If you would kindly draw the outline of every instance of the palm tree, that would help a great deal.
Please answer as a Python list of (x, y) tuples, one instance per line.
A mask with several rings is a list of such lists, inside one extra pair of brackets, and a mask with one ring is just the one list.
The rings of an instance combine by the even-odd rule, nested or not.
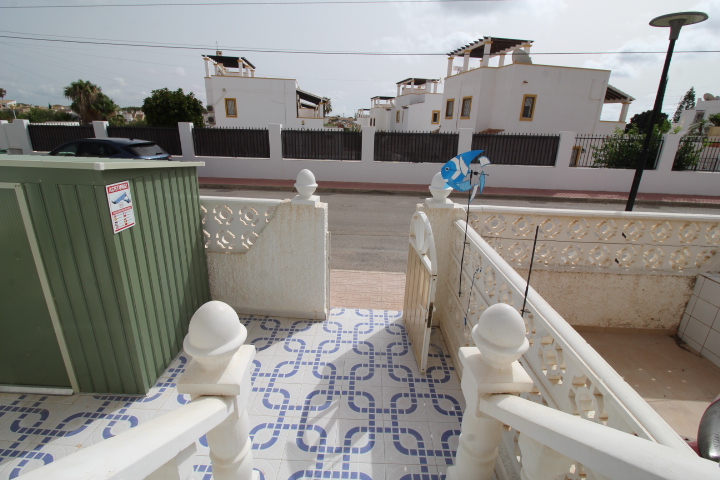
[(100, 87), (89, 82), (90, 81), (79, 80), (70, 84), (64, 91), (64, 96), (72, 100), (71, 108), (80, 118), (81, 122), (86, 123), (90, 123), (96, 115), (93, 111), (93, 104), (97, 101), (98, 96), (102, 94)]
[(4, 99), (5, 95), (6, 97), (7, 91), (5, 89), (1, 88), (0, 89), (0, 99)]

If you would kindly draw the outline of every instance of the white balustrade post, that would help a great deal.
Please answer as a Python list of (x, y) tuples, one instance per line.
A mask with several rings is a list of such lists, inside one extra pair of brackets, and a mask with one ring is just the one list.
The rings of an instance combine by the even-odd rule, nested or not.
[(500, 303), (489, 307), (483, 313), (472, 331), (476, 347), (460, 347), (459, 355), (464, 367), (462, 377), (462, 388), (466, 403), (466, 409), (463, 416), (459, 446), (454, 466), (448, 468), (447, 480), (492, 480), (498, 448), (501, 440), (502, 426), (501, 422), (482, 413), (479, 409), (479, 399), (485, 395), (504, 394), (517, 394), (531, 391), (534, 383), (517, 360), (529, 348), (524, 321), (517, 311), (510, 305)]
[(110, 122), (104, 121), (92, 121), (93, 131), (94, 129), (95, 138), (108, 138), (107, 128)]
[(374, 161), (374, 148), (376, 128), (374, 127), (363, 127), (361, 131), (361, 162), (366, 163), (372, 164)]
[(196, 154), (194, 144), (193, 134), (194, 124), (191, 122), (178, 122), (178, 129), (181, 146), (182, 156), (184, 160), (191, 160), (195, 158)]
[(178, 382), (178, 392), (191, 395), (193, 399), (202, 396), (222, 396), (231, 398), (234, 407), (232, 413), (219, 425), (207, 433), (214, 479), (219, 480), (249, 480), (257, 477), (253, 472), (252, 445), (249, 437), (250, 427), (246, 411), (251, 385), (252, 362), (255, 356), (255, 346), (243, 344), (247, 336), (246, 328), (240, 323), (237, 313), (227, 304), (217, 301), (211, 301), (200, 307), (192, 318), (183, 345), (184, 349), (192, 358)]
[(447, 198), (453, 189), (447, 183), (440, 172), (439, 172), (434, 175), (429, 188), (433, 198), (426, 198), (426, 205), (430, 208), (454, 208), (455, 206), (454, 202), (448, 198)]
[(573, 462), (571, 459), (544, 445), (529, 437), (521, 432), (519, 436), (518, 443), (522, 459), (521, 464), (521, 480), (552, 480), (561, 475), (567, 474)]

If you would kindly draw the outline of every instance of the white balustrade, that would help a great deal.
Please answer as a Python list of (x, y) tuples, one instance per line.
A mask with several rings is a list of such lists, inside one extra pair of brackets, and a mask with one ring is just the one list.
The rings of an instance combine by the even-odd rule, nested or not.
[[(687, 452), (691, 452), (685, 443), (662, 419), (619, 375), (534, 289), (529, 288), (524, 318), (529, 348), (520, 361), (535, 383), (535, 390), (525, 396), (556, 409)], [(464, 220), (456, 220), (456, 231), (451, 258), (456, 267), (447, 287), (454, 297), (449, 303), (449, 312), (444, 312), (443, 330), (452, 350), (473, 344), (468, 335), (462, 336), (463, 330), (470, 330), (487, 307), (503, 302), (520, 311), (523, 304), (526, 282), (472, 227), (467, 230), (467, 243), (463, 261), (462, 295), (458, 296), (458, 278), (465, 224)], [(463, 322), (469, 305), (467, 329)]]
[[(495, 476), (503, 423), (518, 433), (517, 440), (499, 464), (501, 473), (498, 478), (519, 477), (524, 480), (552, 480), (557, 478), (606, 480), (617, 479), (679, 480), (686, 478), (713, 478), (718, 475), (717, 464), (698, 457), (693, 453), (663, 445), (594, 422), (517, 396), (533, 387), (531, 379), (517, 360), (528, 350), (528, 341), (525, 335), (525, 324), (516, 309), (509, 305), (498, 303), (487, 308), (471, 332), (477, 347), (464, 347), (458, 352), (463, 365), (462, 388), (466, 401), (458, 450), (454, 465), (448, 469), (447, 480), (490, 480)], [(517, 468), (513, 474), (505, 463), (512, 456)]]
[(203, 231), (206, 249), (211, 252), (246, 253), (255, 243), (266, 226), (272, 219), (278, 206), (283, 200), (230, 197), (201, 196), (200, 201), (202, 216)]
[(684, 214), (525, 208), (493, 206), (471, 206), (471, 225), (510, 265), (527, 268), (530, 262), (532, 246), (536, 226), (540, 227), (535, 259), (537, 269), (545, 267), (555, 270), (595, 271), (599, 268), (612, 272), (660, 273), (694, 276), (705, 271), (717, 271), (720, 267), (720, 216)]
[(28, 480), (127, 479), (158, 479), (190, 480), (194, 474), (192, 463), (196, 442), (202, 435), (207, 435), (214, 478), (218, 480), (249, 480), (258, 478), (253, 466), (246, 408), (251, 387), (252, 364), (255, 354), (255, 346), (243, 344), (248, 334), (233, 309), (221, 302), (213, 301), (205, 304), (193, 315), (184, 344), (185, 351), (193, 357), (178, 382), (178, 392), (192, 395), (191, 403), (116, 436), (78, 451), (24, 475)]

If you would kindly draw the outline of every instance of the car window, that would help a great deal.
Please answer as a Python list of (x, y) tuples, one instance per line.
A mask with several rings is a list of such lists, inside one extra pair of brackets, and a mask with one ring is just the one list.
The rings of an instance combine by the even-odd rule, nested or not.
[(151, 156), (168, 155), (166, 151), (165, 151), (155, 143), (146, 143), (142, 144), (138, 144), (125, 147), (129, 151), (135, 156), (140, 157)]
[(76, 156), (77, 151), (78, 147), (78, 143), (69, 143), (62, 146), (57, 149), (51, 153), (51, 155), (58, 156)]
[(112, 153), (112, 148), (109, 146), (104, 144), (91, 142), (87, 142), (79, 145), (77, 156), (86, 157), (109, 157)]

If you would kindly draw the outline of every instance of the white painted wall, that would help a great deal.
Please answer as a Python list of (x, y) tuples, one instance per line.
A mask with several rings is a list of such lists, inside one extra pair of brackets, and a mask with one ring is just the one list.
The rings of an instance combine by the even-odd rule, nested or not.
[(697, 112), (700, 111), (704, 111), (703, 118), (707, 120), (710, 115), (720, 113), (720, 100), (709, 100), (711, 101), (697, 100), (695, 109), (686, 110), (682, 112), (679, 124), (683, 131), (687, 131), (693, 123)]
[(689, 346), (720, 367), (720, 274), (703, 274), (698, 276), (679, 328), (678, 334)]
[[(283, 125), (287, 128), (323, 128), (323, 118), (298, 118), (298, 112), (296, 106), (296, 82), (292, 79), (285, 79), (254, 77), (224, 76), (205, 77), (207, 104), (214, 107), (214, 114), (217, 126), (224, 127), (245, 127), (264, 128), (270, 123), (278, 123)], [(227, 116), (225, 98), (236, 98), (238, 118)]]
[[(605, 133), (608, 127), (600, 126), (600, 118), (610, 71), (541, 65), (513, 64), (502, 67), (482, 67), (445, 78), (441, 131), (455, 131), (459, 128), (473, 128), (475, 132), (491, 128), (514, 133), (553, 133), (565, 130), (571, 130), (586, 133)], [(523, 98), (525, 94), (537, 95), (534, 117), (532, 121), (521, 121), (520, 117)], [(460, 119), (461, 99), (472, 96), (472, 111), (469, 119)], [(447, 100), (455, 98), (453, 119), (446, 119), (444, 106)]]

